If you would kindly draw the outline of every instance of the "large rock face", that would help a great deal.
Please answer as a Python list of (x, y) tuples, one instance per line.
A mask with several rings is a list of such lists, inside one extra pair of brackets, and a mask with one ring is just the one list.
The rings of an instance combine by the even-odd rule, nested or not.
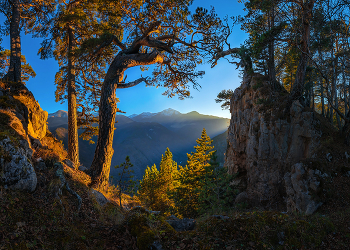
[(319, 127), (319, 122), (312, 111), (307, 111), (298, 101), (294, 101), (290, 108), (290, 113), (286, 115), (278, 109), (276, 102), (271, 102), (271, 100), (283, 100), (283, 96), (287, 95), (286, 90), (274, 91), (269, 83), (263, 80), (263, 76), (256, 74), (253, 76), (245, 77), (242, 84), (234, 93), (231, 100), (231, 119), (228, 134), (228, 147), (226, 155), (225, 164), (230, 174), (237, 174), (238, 177), (234, 183), (243, 191), (245, 191), (250, 201), (254, 203), (259, 203), (265, 205), (270, 205), (286, 196), (286, 191), (284, 177), (286, 173), (291, 171), (291, 166), (299, 162), (300, 160), (312, 157), (320, 142), (321, 133)]
[(317, 194), (320, 190), (320, 185), (323, 176), (319, 170), (315, 170), (309, 169), (300, 163), (294, 164), (291, 169), (291, 172), (287, 172), (284, 177), (287, 196), (287, 210), (292, 211), (303, 212), (308, 215), (314, 213), (318, 207), (322, 205), (322, 202), (316, 200)]
[(37, 183), (37, 177), (32, 163), (33, 149), (37, 148), (41, 145), (40, 140), (46, 135), (47, 129), (47, 112), (42, 110), (31, 92), (23, 84), (11, 84), (0, 82), (0, 172), (0, 183), (6, 187), (14, 189), (25, 190), (31, 192), (35, 190)]
[(0, 141), (1, 156), (0, 159), (1, 174), (0, 177), (2, 183), (6, 186), (13, 189), (25, 190), (31, 192), (35, 190), (37, 183), (37, 177), (34, 169), (30, 161), (32, 156), (33, 152), (29, 147), (27, 140), (22, 140), (20, 147), (15, 147), (8, 137)]

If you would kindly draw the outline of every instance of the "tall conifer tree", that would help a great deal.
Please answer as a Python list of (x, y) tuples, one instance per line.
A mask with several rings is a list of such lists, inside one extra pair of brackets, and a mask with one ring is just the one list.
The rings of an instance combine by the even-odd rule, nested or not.
[[(98, 1), (79, 1), (72, 0), (65, 2), (60, 2), (56, 15), (52, 20), (49, 26), (42, 29), (50, 33), (49, 37), (43, 41), (42, 46), (39, 52), (43, 59), (53, 56), (59, 63), (59, 72), (57, 72), (55, 82), (57, 86), (56, 95), (56, 101), (68, 100), (68, 157), (78, 168), (79, 158), (78, 135), (78, 123), (89, 130), (85, 138), (90, 139), (93, 134), (93, 130), (90, 125), (96, 121), (91, 113), (98, 104), (95, 100), (99, 98), (101, 80), (105, 74), (104, 69), (109, 59), (106, 55), (103, 62), (99, 59), (95, 62), (86, 62), (87, 58), (80, 56), (85, 47), (79, 46), (86, 40), (102, 34), (110, 29), (115, 30), (106, 24), (103, 19), (103, 13), (101, 14), (100, 6)], [(78, 107), (81, 115), (78, 120)], [(86, 119), (81, 119), (84, 115)]]

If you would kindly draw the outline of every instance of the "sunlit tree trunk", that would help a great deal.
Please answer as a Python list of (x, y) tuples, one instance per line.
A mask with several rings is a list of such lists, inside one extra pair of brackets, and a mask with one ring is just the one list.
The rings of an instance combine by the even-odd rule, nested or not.
[(115, 126), (115, 118), (117, 110), (116, 90), (118, 82), (122, 80), (125, 69), (120, 61), (120, 56), (116, 56), (108, 70), (101, 91), (101, 96), (99, 110), (99, 130), (97, 144), (92, 164), (89, 170), (89, 173), (92, 178), (92, 186), (101, 190), (105, 189), (108, 183), (109, 179), (110, 167), (112, 158), (114, 151), (112, 146)]
[(68, 99), (68, 157), (74, 164), (77, 169), (79, 162), (78, 139), (77, 117), (76, 96), (75, 76), (74, 63), (71, 53), (73, 48), (73, 34), (71, 28), (67, 25), (68, 41), (68, 63), (67, 67), (68, 73), (67, 77)]
[(21, 82), (21, 50), (20, 27), (20, 4), (19, 0), (13, 0), (8, 2), (12, 5), (12, 16), (10, 22), (10, 43), (11, 49), (9, 72), (5, 75), (4, 80), (7, 81), (19, 83)]
[(91, 166), (88, 172), (92, 179), (90, 185), (91, 186), (100, 190), (105, 190), (109, 180), (110, 167), (112, 158), (114, 151), (112, 146), (114, 133), (116, 112), (118, 111), (117, 107), (116, 92), (116, 88), (125, 88), (132, 87), (141, 82), (137, 80), (128, 84), (118, 84), (122, 82), (125, 70), (131, 67), (137, 66), (154, 64), (163, 61), (163, 59), (156, 51), (146, 54), (133, 54), (133, 51), (129, 54), (125, 54), (122, 52), (118, 53), (109, 67), (102, 86), (99, 110), (99, 127), (98, 138), (94, 156)]

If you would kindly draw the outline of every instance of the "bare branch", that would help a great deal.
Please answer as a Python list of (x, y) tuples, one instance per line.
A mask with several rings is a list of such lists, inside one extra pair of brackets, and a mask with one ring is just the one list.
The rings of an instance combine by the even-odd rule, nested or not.
[(213, 62), (211, 66), (211, 68), (212, 68), (217, 65), (217, 61), (221, 58), (234, 53), (238, 53), (239, 52), (239, 48), (231, 48), (233, 49), (229, 49), (225, 51), (218, 51), (213, 58), (214, 61)]
[(145, 82), (147, 85), (149, 77), (142, 77), (134, 81), (127, 83), (122, 83), (122, 82), (118, 84), (117, 85), (117, 89), (129, 88), (137, 85), (141, 83), (141, 82)]

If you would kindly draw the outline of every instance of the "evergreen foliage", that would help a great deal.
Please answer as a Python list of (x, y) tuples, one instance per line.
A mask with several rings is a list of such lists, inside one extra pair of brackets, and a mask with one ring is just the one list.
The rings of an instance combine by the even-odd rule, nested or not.
[(131, 194), (135, 193), (136, 180), (135, 182), (133, 174), (134, 170), (130, 169), (134, 166), (133, 165), (130, 161), (130, 160), (129, 156), (126, 156), (125, 160), (126, 161), (121, 164), (114, 167), (116, 169), (122, 169), (120, 170), (122, 171), (117, 174), (116, 182), (118, 190), (119, 205), (121, 206), (122, 198), (122, 193), (126, 193)]
[(223, 102), (221, 106), (222, 109), (228, 109), (230, 105), (230, 100), (233, 94), (233, 90), (229, 89), (227, 90), (223, 90), (218, 94), (216, 99), (215, 100), (216, 103), (220, 103)]
[(160, 169), (159, 172), (155, 164), (150, 169), (147, 165), (142, 181), (140, 181), (140, 186), (138, 192), (140, 196), (140, 200), (150, 209), (164, 212), (174, 211), (175, 205), (169, 194), (175, 190), (179, 186), (179, 182), (177, 181), (178, 175), (178, 167), (176, 162), (172, 158), (172, 154), (168, 147), (162, 157), (160, 164)]
[(220, 167), (217, 159), (216, 152), (214, 152), (209, 163), (209, 166), (205, 167), (205, 171), (203, 176), (200, 180), (201, 185), (201, 189), (199, 189), (199, 213), (202, 214), (226, 210), (233, 206), (233, 200), (232, 200), (235, 195), (236, 190), (229, 185), (235, 177), (234, 175), (229, 175), (226, 168)]
[[(21, 80), (24, 82), (29, 80), (29, 76), (30, 77), (34, 78), (36, 75), (35, 71), (33, 69), (29, 63), (28, 64), (25, 57), (22, 53), (21, 58)], [(10, 63), (10, 54), (11, 54), (10, 50), (5, 50), (0, 52), (0, 68), (1, 74), (0, 72), (0, 77), (4, 76), (9, 69)]]
[(196, 139), (197, 145), (193, 147), (197, 150), (191, 154), (187, 154), (188, 159), (187, 164), (184, 168), (180, 168), (178, 181), (180, 182), (179, 186), (176, 188), (172, 194), (178, 214), (179, 214), (185, 217), (195, 217), (198, 213), (200, 206), (200, 191), (203, 187), (204, 183), (202, 180), (206, 173), (206, 167), (210, 166), (210, 159), (214, 152), (213, 150), (214, 146), (211, 146), (212, 141), (206, 133), (205, 129), (202, 130), (201, 138)]
[(5, 81), (20, 83), (22, 82), (21, 75), (22, 60), (21, 55), (21, 32), (24, 28), (25, 33), (33, 33), (33, 35), (37, 37), (44, 34), (40, 31), (42, 26), (46, 26), (51, 20), (57, 1), (55, 0), (45, 0), (47, 1), (37, 0), (28, 1), (24, 0), (4, 0), (0, 2), (0, 11), (6, 18), (3, 26), (0, 26), (0, 32), (10, 36), (10, 58), (8, 70), (3, 79)]
[(145, 206), (155, 211), (157, 207), (160, 199), (159, 194), (160, 185), (159, 180), (159, 172), (155, 164), (150, 168), (148, 165), (147, 167), (144, 174), (143, 178), (140, 182), (138, 192), (140, 199)]

